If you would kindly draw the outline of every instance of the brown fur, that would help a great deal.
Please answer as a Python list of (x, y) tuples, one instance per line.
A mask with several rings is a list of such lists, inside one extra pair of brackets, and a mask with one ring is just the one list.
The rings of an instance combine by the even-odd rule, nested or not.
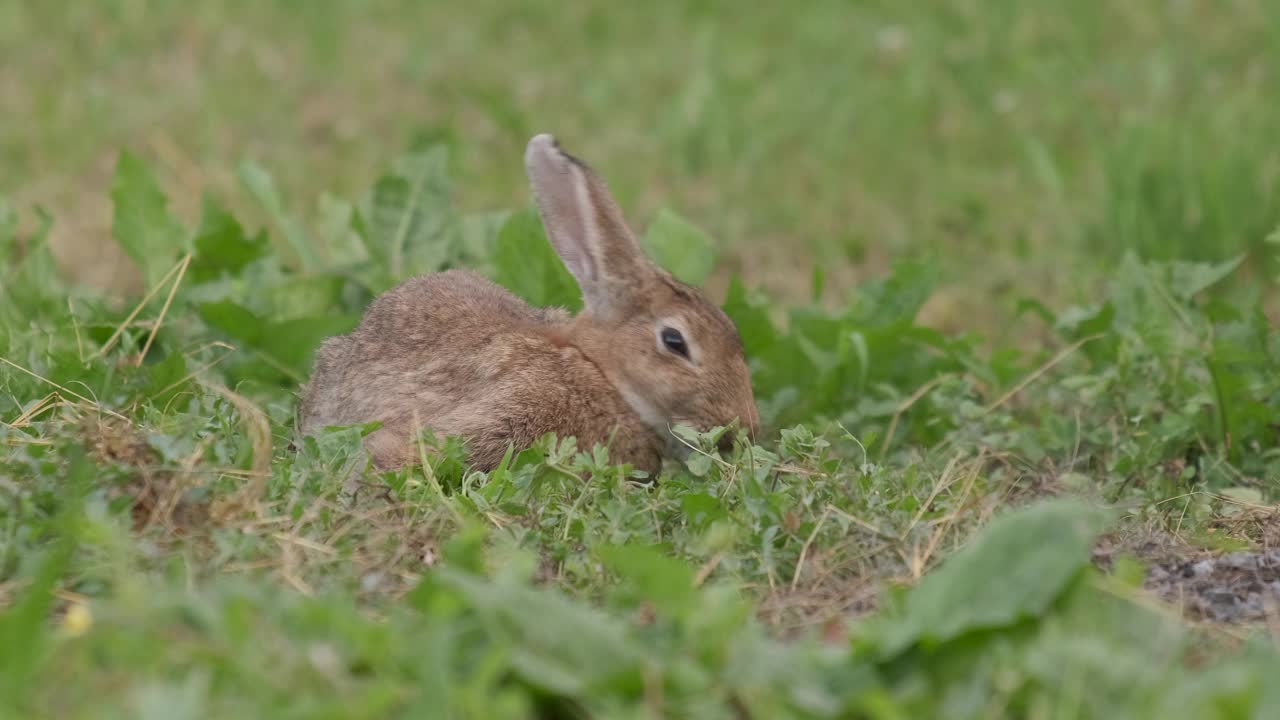
[[(574, 318), (559, 309), (535, 308), (475, 273), (455, 270), (410, 279), (373, 301), (356, 331), (326, 340), (317, 353), (313, 374), (302, 395), (300, 431), (311, 435), (327, 426), (382, 421), (364, 443), (378, 468), (394, 468), (417, 460), (416, 439), (423, 428), (466, 439), (474, 468), (492, 470), (510, 446), (520, 450), (547, 433), (577, 437), (580, 446), (608, 445), (611, 460), (656, 474), (664, 456), (679, 450), (668, 429), (679, 423), (703, 429), (736, 421), (753, 435), (759, 423), (740, 340), (729, 318), (697, 290), (680, 282), (645, 259), (602, 181), (580, 162), (561, 152), (548, 135), (532, 140), (526, 161), (551, 241), (583, 288), (586, 310)], [(693, 349), (691, 360), (680, 357), (662, 347), (659, 330), (678, 325)]]

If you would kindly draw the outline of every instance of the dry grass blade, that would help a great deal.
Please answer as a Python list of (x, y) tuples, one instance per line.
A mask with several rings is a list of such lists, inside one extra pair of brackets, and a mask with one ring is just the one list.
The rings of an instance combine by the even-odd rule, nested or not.
[(908, 538), (923, 516), (942, 492), (956, 481), (955, 470), (961, 459), (962, 455), (956, 455), (951, 458), (931, 487), (930, 493), (925, 501), (919, 505), (912, 519), (899, 538), (904, 541)]
[(140, 367), (149, 351), (159, 330), (162, 325), (178, 289), (180, 286), (193, 255), (189, 253), (179, 262), (177, 276), (173, 282), (169, 293), (142, 349), (135, 361), (135, 367)]
[[(939, 543), (948, 530), (952, 528), (963, 511), (971, 495), (982, 466), (982, 457), (970, 464), (964, 485), (961, 491), (958, 502), (954, 504), (948, 513), (937, 522), (922, 555), (916, 556), (920, 566), (912, 568), (913, 575), (918, 579), (928, 565), (937, 549)], [(979, 521), (985, 520), (985, 512), (983, 518)]]
[(794, 591), (798, 585), (808, 554), (815, 539), (831, 513), (831, 507), (826, 507), (806, 540), (801, 550), (790, 586), (790, 590)]
[(101, 358), (113, 348), (126, 329), (130, 327), (140, 313), (159, 293), (170, 281), (174, 274), (185, 268), (190, 259), (190, 254), (183, 260), (173, 266), (144, 296), (125, 319), (118, 325), (113, 333), (97, 352), (88, 359), (93, 360)]
[(98, 411), (124, 421), (129, 422), (128, 418), (116, 412), (104, 407), (94, 400), (79, 394), (55, 382), (17, 364), (1, 356), (0, 362), (51, 386), (65, 394), (83, 402)]
[(895, 543), (901, 542), (902, 538), (896, 536), (884, 531), (873, 525), (871, 523), (833, 505), (828, 505), (827, 510), (865, 530), (875, 536), (883, 540)]
[(292, 544), (278, 540), (282, 549), (280, 573), (283, 579), (297, 591), (305, 596), (310, 597), (314, 595), (314, 591), (311, 585), (304, 581), (297, 573), (297, 557)]
[(1107, 335), (1100, 333), (1082, 338), (1060, 351), (1051, 359), (1028, 375), (1016, 385), (984, 409), (984, 414), (988, 414), (1001, 406), (1026, 388), (1054, 367), (1086, 344), (1101, 339)]
[(723, 560), (724, 556), (724, 552), (717, 552), (705, 563), (700, 567), (695, 576), (694, 583), (695, 587), (701, 587)]
[[(976, 481), (988, 457), (984, 453), (961, 466), (959, 454), (952, 458), (932, 486), (929, 496), (918, 508), (916, 513), (897, 541), (900, 545), (898, 551), (912, 581), (918, 581), (925, 571), (941, 540), (948, 530), (952, 529), (965, 508)], [(958, 497), (944, 516), (928, 522), (933, 527), (923, 549), (919, 543), (911, 545), (909, 555), (906, 551), (906, 543), (928, 510), (939, 496), (963, 478), (964, 484)]]
[(270, 536), (276, 540), (281, 542), (285, 542), (332, 557), (337, 556), (337, 551), (331, 547), (294, 535), (286, 535), (282, 533), (274, 533)]
[(897, 427), (903, 414), (918, 402), (933, 389), (953, 375), (943, 374), (934, 378), (920, 387), (897, 408), (888, 427), (879, 453), (881, 460), (885, 457), (895, 435)]
[(192, 356), (204, 350), (211, 348), (222, 349), (226, 351), (214, 359), (203, 364), (183, 377), (152, 394), (152, 398), (160, 397), (216, 366), (222, 362), (236, 350), (235, 346), (219, 341), (213, 341), (185, 354), (188, 359)]
[(45, 412), (59, 406), (64, 403), (63, 398), (55, 391), (43, 397), (11, 422), (5, 424), (14, 429), (19, 429), (27, 426), (33, 420)]
[(196, 446), (192, 452), (182, 460), (179, 471), (171, 477), (163, 495), (153, 504), (146, 526), (162, 525), (167, 528), (172, 528), (174, 515), (181, 502), (184, 495), (191, 487), (192, 471), (203, 458), (205, 453), (212, 442), (212, 438), (207, 438)]
[(245, 505), (253, 507), (256, 515), (260, 520), (264, 517), (265, 510), (262, 506), (262, 501), (265, 497), (267, 480), (270, 476), (273, 447), (270, 423), (264, 412), (248, 399), (220, 385), (209, 383), (206, 387), (222, 396), (236, 408), (249, 436), (253, 452), (250, 476), (251, 480), (238, 495), (237, 500)]
[(333, 546), (354, 529), (366, 527), (370, 521), (385, 515), (399, 513), (406, 510), (415, 509), (418, 505), (414, 503), (393, 503), (357, 514), (346, 514), (345, 521), (327, 538), (327, 545)]

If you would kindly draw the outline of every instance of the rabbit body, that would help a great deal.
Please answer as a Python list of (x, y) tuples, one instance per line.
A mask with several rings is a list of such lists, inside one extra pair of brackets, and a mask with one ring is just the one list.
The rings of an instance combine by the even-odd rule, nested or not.
[(451, 270), (408, 280), (375, 300), (355, 332), (326, 340), (317, 353), (314, 372), (304, 397), (302, 433), (311, 434), (328, 426), (380, 421), (383, 425), (365, 440), (377, 468), (393, 468), (418, 460), (417, 435), (426, 426), (438, 434), (467, 438), (470, 464), (481, 470), (493, 469), (510, 446), (526, 447), (547, 433), (577, 437), (580, 447), (590, 448), (597, 443), (610, 446), (610, 460), (656, 473), (666, 443), (637, 417), (595, 363), (570, 341), (574, 321), (564, 310), (535, 308), (473, 271)]
[(684, 452), (670, 430), (680, 423), (700, 429), (735, 426), (753, 436), (759, 423), (742, 344), (732, 321), (697, 289), (686, 285), (647, 259), (601, 178), (546, 134), (530, 141), (524, 161), (549, 241), (583, 291), (584, 310), (574, 317), (562, 309), (535, 308), (474, 272), (453, 270), (410, 279), (375, 300), (354, 332), (326, 340), (317, 352), (313, 373), (303, 392), (298, 430), (311, 435), (329, 426), (382, 423), (364, 442), (376, 468), (390, 469), (420, 460), (418, 439), (427, 427), (440, 436), (461, 436), (467, 444), (470, 464), (481, 471), (494, 468), (509, 448), (523, 449), (547, 433), (576, 437), (580, 447), (608, 446), (610, 459), (655, 475), (664, 457)]

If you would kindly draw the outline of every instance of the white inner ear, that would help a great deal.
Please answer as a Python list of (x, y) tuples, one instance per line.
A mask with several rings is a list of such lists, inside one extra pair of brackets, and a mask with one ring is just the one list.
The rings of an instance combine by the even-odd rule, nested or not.
[(642, 298), (635, 297), (635, 288), (643, 285), (649, 265), (603, 181), (587, 167), (560, 149), (551, 135), (539, 135), (531, 140), (526, 151), (526, 169), (550, 242), (581, 288), (587, 312), (602, 319), (613, 320), (623, 310)]
[(597, 259), (592, 250), (593, 235), (598, 233), (589, 202), (585, 180), (579, 168), (567, 163), (563, 172), (568, 185), (550, 189), (559, 195), (549, 205), (560, 204), (564, 211), (543, 213), (552, 244), (569, 270), (585, 293), (598, 278)]
[[(580, 231), (581, 237), (577, 238), (580, 252), (586, 255), (583, 281), (597, 281), (603, 273), (598, 271), (601, 266), (598, 249), (602, 247), (603, 240), (590, 195), (588, 181), (580, 167), (570, 164), (570, 171), (574, 179), (573, 186), (577, 215), (581, 225)], [(588, 287), (583, 287), (584, 292), (589, 292)]]
[[(580, 287), (594, 280), (595, 275), (592, 260), (588, 257), (586, 249), (574, 238), (571, 242), (553, 242), (553, 246), (557, 251), (569, 272), (578, 282)], [(562, 231), (567, 237), (572, 238), (572, 232)]]
[(567, 268), (584, 291), (598, 279), (597, 256), (591, 247), (592, 235), (598, 235), (588, 192), (588, 179), (580, 168), (564, 155), (550, 135), (539, 135), (530, 141), (526, 154), (526, 168), (530, 182), (549, 240)]

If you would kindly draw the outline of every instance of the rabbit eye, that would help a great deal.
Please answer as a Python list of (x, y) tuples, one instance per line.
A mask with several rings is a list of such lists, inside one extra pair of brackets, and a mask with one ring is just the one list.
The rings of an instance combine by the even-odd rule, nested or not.
[(672, 352), (681, 356), (687, 359), (689, 356), (689, 349), (686, 340), (679, 330), (669, 327), (664, 327), (661, 332), (660, 337), (665, 347)]

